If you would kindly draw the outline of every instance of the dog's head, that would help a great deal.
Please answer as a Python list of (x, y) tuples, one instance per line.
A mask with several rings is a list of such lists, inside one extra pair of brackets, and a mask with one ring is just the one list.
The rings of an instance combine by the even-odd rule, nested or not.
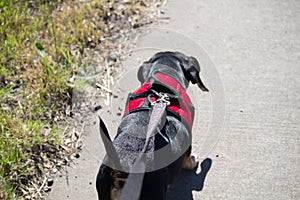
[(171, 68), (174, 70), (183, 72), (181, 73), (184, 77), (184, 83), (187, 88), (189, 81), (193, 84), (197, 84), (199, 88), (203, 91), (209, 91), (200, 78), (200, 66), (196, 58), (195, 58), (191, 56), (187, 56), (182, 53), (178, 52), (160, 52), (158, 53), (157, 53), (149, 60), (143, 63), (141, 67), (139, 68), (138, 73), (138, 80), (142, 83), (143, 83), (148, 80), (151, 73), (151, 71), (156, 65), (161, 64), (162, 64)]

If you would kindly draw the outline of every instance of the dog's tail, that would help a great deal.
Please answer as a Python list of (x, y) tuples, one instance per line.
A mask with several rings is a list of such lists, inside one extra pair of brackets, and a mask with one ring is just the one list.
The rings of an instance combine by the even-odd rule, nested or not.
[(109, 164), (118, 170), (122, 171), (122, 165), (121, 165), (119, 157), (115, 148), (109, 135), (107, 128), (105, 124), (99, 115), (98, 116), (100, 121), (99, 126), (101, 138), (104, 144), (105, 149), (107, 154)]

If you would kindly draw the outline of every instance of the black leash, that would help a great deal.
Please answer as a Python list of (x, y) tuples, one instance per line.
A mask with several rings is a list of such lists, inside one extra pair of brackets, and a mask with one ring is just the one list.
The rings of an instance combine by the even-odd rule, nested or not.
[(99, 125), (100, 130), (100, 134), (106, 150), (108, 158), (108, 163), (109, 161), (110, 166), (114, 166), (117, 169), (121, 171), (122, 171), (122, 165), (121, 165), (119, 157), (114, 147), (111, 139), (108, 132), (107, 128), (105, 124), (99, 115), (98, 115), (100, 122), (100, 127)]

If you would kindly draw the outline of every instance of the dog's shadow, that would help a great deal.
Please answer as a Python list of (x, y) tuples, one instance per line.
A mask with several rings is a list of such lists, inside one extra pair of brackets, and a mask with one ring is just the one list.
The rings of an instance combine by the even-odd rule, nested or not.
[(199, 191), (203, 189), (205, 179), (207, 174), (210, 169), (212, 164), (212, 160), (209, 158), (205, 158), (200, 165), (201, 167), (201, 171), (198, 175), (197, 172), (196, 174), (197, 168), (193, 170), (181, 170), (180, 174), (179, 175), (173, 183), (168, 189), (167, 194), (167, 200), (193, 200), (192, 190)]

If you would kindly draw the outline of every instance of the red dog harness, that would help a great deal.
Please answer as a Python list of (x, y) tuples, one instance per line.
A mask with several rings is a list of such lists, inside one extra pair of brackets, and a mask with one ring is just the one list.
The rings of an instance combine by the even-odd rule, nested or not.
[[(188, 129), (191, 134), (194, 114), (194, 108), (189, 97), (186, 92), (180, 84), (180, 83), (171, 77), (162, 73), (156, 73), (154, 76), (154, 81), (152, 80), (145, 83), (139, 88), (129, 95), (128, 98), (125, 111), (124, 112), (124, 116), (130, 113), (140, 110), (150, 109), (149, 107), (141, 106), (141, 105), (149, 95), (154, 93), (153, 90), (155, 91), (155, 88), (163, 86), (173, 93), (169, 96), (176, 96), (176, 98), (171, 98), (170, 104), (167, 108), (167, 112), (175, 117), (179, 120), (183, 122)], [(152, 96), (150, 101), (154, 101), (158, 98)], [(171, 99), (176, 99), (174, 100)]]

